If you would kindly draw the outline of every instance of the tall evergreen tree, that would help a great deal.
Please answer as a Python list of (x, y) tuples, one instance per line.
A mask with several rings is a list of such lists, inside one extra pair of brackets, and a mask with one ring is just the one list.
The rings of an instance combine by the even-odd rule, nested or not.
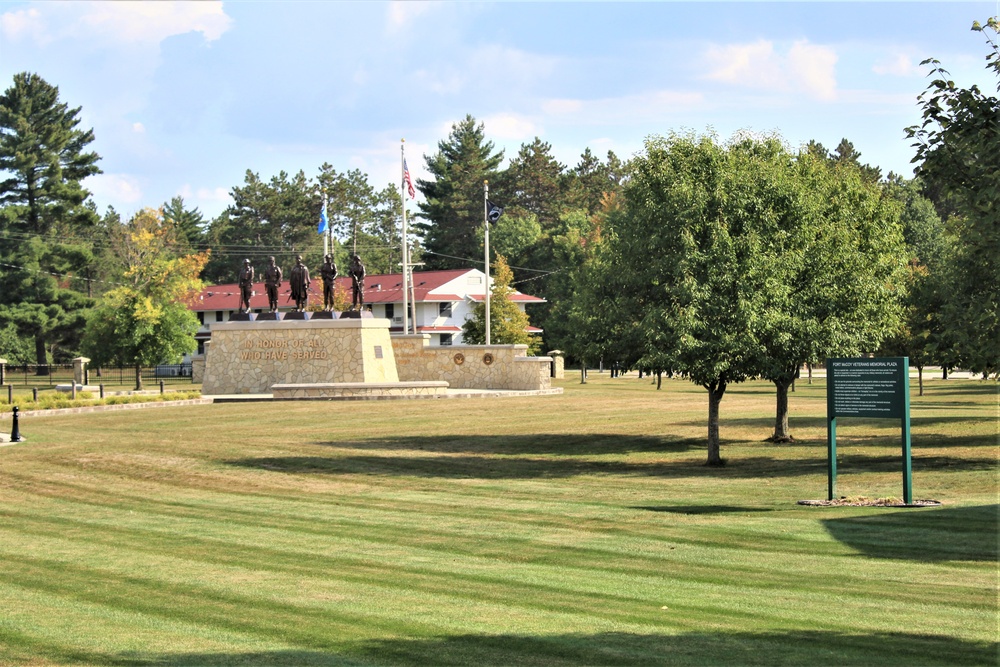
[(96, 217), (93, 211), (82, 205), (89, 195), (80, 182), (88, 176), (100, 173), (97, 163), (99, 155), (84, 150), (94, 139), (93, 131), (78, 129), (80, 108), (69, 109), (67, 104), (59, 102), (59, 91), (36, 74), (22, 72), (14, 76), (14, 84), (0, 96), (0, 171), (10, 175), (0, 183), (0, 200), (3, 226), (34, 234), (44, 234), (60, 224), (94, 224)]
[(531, 144), (523, 144), (518, 153), (501, 177), (501, 190), (507, 199), (505, 203), (508, 207), (520, 209), (535, 216), (541, 226), (544, 233), (550, 233), (557, 225), (560, 217), (567, 205), (566, 196), (569, 183), (566, 179), (566, 168), (552, 156), (550, 144), (536, 137)]
[(234, 203), (211, 224), (208, 236), (213, 252), (204, 274), (205, 280), (215, 282), (233, 282), (243, 259), (248, 257), (263, 264), (268, 255), (276, 255), (280, 264), (291, 265), (296, 254), (302, 253), (308, 263), (318, 264), (322, 250), (322, 241), (317, 232), (321, 198), (314, 184), (300, 171), (291, 178), (285, 171), (267, 181), (262, 180), (259, 175), (247, 170), (244, 185), (232, 188), (231, 193)]
[(80, 130), (79, 108), (72, 109), (59, 100), (59, 90), (33, 73), (22, 72), (14, 76), (14, 83), (0, 97), (0, 195), (0, 260), (5, 265), (0, 273), (0, 325), (14, 324), (22, 335), (34, 339), (36, 363), (46, 365), (49, 354), (61, 349), (71, 354), (79, 340), (79, 323), (89, 302), (79, 289), (92, 256), (87, 230), (99, 220), (94, 208), (86, 204), (89, 194), (80, 181), (99, 172), (97, 153), (85, 150), (94, 139), (93, 130)]
[(601, 211), (606, 196), (620, 194), (622, 183), (624, 179), (624, 166), (614, 152), (609, 150), (606, 162), (602, 162), (588, 147), (581, 155), (580, 160), (569, 174), (570, 205), (574, 208), (584, 209), (590, 216)]
[(176, 196), (162, 206), (164, 221), (171, 225), (177, 231), (176, 235), (179, 242), (189, 247), (196, 247), (203, 243), (206, 221), (198, 208), (187, 209), (183, 197)]
[(461, 121), (454, 124), (448, 138), (438, 143), (438, 153), (424, 158), (433, 180), (418, 179), (416, 186), (426, 198), (419, 206), (423, 220), (414, 224), (415, 230), (423, 236), (424, 260), (427, 269), (464, 268), (474, 264), (483, 254), (481, 243), (477, 242), (476, 229), (482, 226), (484, 214), (483, 191), (484, 181), (496, 182), (504, 151), (495, 151), (493, 142), (485, 140), (484, 124), (477, 122), (470, 114)]

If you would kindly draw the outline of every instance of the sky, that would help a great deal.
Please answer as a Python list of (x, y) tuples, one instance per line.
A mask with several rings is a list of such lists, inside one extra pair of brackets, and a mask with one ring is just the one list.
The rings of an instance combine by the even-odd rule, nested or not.
[(611, 150), (624, 159), (641, 151), (646, 137), (674, 132), (714, 133), (722, 140), (747, 132), (779, 135), (793, 150), (813, 139), (832, 149), (846, 137), (866, 162), (910, 177), (913, 151), (903, 129), (920, 121), (916, 98), (928, 86), (926, 58), (937, 58), (961, 87), (975, 84), (995, 94), (997, 80), (985, 71), (986, 39), (969, 28), (1000, 12), (999, 0), (972, 2), (807, 3), (559, 2), (91, 2), (0, 2), (0, 90), (10, 86), (17, 72), (32, 71), (59, 88), (61, 101), (80, 109), (81, 127), (94, 129), (102, 173), (84, 181), (102, 213), (109, 204), (125, 215), (179, 196), (210, 219), (227, 208), (231, 188), (242, 185), (248, 169), (266, 180), (282, 171), (315, 177), (325, 162), (341, 172), (360, 168), (376, 188), (399, 183), (401, 138), (413, 176), (428, 179), (424, 157), (435, 153), (455, 122), (470, 114), (484, 124), (486, 135), (509, 159), (536, 137), (551, 144), (554, 157), (571, 168), (586, 148), (603, 157)]

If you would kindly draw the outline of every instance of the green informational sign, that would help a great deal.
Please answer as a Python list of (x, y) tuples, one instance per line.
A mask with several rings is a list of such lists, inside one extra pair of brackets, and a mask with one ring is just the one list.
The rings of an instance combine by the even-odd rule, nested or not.
[(908, 359), (904, 357), (891, 358), (839, 358), (827, 359), (827, 387), (828, 417), (904, 418), (908, 394)]
[(834, 500), (836, 496), (836, 426), (838, 417), (890, 418), (900, 419), (903, 450), (903, 499), (906, 504), (912, 504), (912, 476), (910, 431), (909, 370), (907, 357), (887, 358), (830, 358), (826, 359), (828, 424), (828, 500)]

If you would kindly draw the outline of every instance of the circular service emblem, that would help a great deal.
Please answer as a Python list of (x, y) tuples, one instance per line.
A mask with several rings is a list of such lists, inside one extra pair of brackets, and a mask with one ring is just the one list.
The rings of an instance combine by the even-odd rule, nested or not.
[(483, 357), (483, 362), (486, 366), (490, 365), (494, 362), (494, 358), (492, 354), (490, 353), (486, 353)]
[(462, 365), (465, 360), (464, 354), (459, 352), (453, 356), (453, 360), (456, 365)]

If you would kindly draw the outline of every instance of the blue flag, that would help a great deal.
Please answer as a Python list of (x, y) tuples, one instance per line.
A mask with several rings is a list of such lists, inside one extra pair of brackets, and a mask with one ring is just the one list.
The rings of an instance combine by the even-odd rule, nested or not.
[(321, 234), (325, 233), (327, 231), (329, 223), (327, 212), (327, 203), (325, 198), (323, 204), (320, 216), (320, 220), (318, 228), (318, 233)]

